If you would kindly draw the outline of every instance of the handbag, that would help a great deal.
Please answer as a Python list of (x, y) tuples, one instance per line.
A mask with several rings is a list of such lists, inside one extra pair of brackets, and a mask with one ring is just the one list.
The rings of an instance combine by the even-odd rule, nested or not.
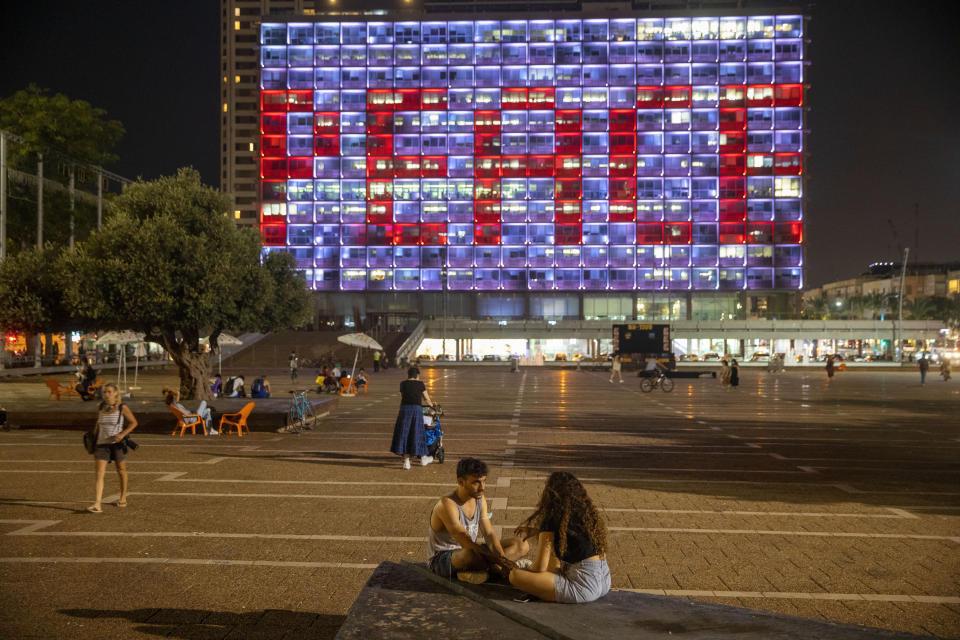
[(93, 427), (95, 429), (84, 432), (83, 437), (83, 443), (84, 447), (89, 454), (93, 454), (94, 453), (98, 437), (98, 427)]

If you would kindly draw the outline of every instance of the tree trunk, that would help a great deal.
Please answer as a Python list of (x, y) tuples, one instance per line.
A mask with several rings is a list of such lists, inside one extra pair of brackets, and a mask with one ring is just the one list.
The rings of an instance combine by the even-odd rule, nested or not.
[(211, 369), (207, 353), (185, 351), (181, 353), (170, 353), (179, 371), (181, 399), (189, 400), (205, 400), (209, 402), (213, 400), (208, 381), (211, 376)]

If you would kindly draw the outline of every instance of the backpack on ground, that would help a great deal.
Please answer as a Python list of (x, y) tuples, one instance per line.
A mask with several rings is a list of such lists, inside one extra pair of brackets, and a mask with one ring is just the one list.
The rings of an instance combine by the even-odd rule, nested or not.
[(253, 382), (251, 389), (251, 395), (255, 396), (264, 392), (265, 392), (264, 383), (263, 378), (256, 378)]
[(234, 389), (235, 383), (237, 379), (236, 377), (230, 377), (225, 384), (223, 390), (223, 395), (228, 396), (232, 395), (234, 393)]

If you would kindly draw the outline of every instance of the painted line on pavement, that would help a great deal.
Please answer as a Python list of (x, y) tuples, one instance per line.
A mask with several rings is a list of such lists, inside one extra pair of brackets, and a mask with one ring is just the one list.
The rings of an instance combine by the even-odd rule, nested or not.
[(0, 563), (6, 564), (156, 564), (163, 565), (228, 566), (272, 567), (295, 568), (357, 569), (366, 570), (375, 569), (379, 564), (359, 563), (313, 562), (281, 561), (255, 560), (235, 560), (192, 558), (175, 558), (109, 557), (104, 558), (90, 557), (2, 557)]
[(830, 532), (775, 530), (739, 529), (708, 529), (686, 528), (634, 527), (608, 527), (608, 531), (622, 533), (636, 532), (655, 533), (713, 534), (746, 535), (772, 535), (802, 537), (864, 538), (877, 539), (902, 539), (948, 541), (960, 544), (960, 537), (954, 536), (943, 536), (919, 534), (893, 534), (849, 532)]
[[(721, 510), (667, 509), (610, 508), (600, 505), (600, 511), (622, 513), (648, 513), (682, 515), (707, 515), (740, 516), (787, 517), (809, 517), (824, 518), (828, 517), (855, 518), (904, 519), (918, 519), (918, 516), (897, 508), (883, 507), (892, 513), (839, 513), (823, 512), (755, 511)], [(533, 506), (511, 507), (508, 508), (528, 512), (532, 512), (537, 508)]]
[(636, 589), (629, 588), (617, 590), (643, 594), (692, 597), (749, 598), (817, 600), (890, 602), (913, 603), (960, 604), (960, 597), (946, 596), (917, 595), (897, 594), (863, 594), (841, 593), (801, 592), (724, 591), (697, 590), (651, 589)]
[(350, 495), (328, 494), (281, 494), (259, 493), (231, 493), (209, 492), (138, 492), (128, 492), (128, 496), (163, 496), (241, 498), (267, 498), (276, 499), (280, 498), (297, 499), (321, 499), (346, 500), (438, 500), (436, 495), (418, 495), (414, 496), (394, 495)]

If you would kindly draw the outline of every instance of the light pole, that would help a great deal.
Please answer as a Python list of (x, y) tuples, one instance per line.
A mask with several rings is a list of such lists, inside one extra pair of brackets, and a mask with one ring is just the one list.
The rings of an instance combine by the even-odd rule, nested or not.
[(909, 246), (904, 249), (904, 256), (899, 284), (898, 301), (898, 318), (894, 332), (894, 349), (895, 359), (898, 364), (901, 362), (901, 349), (903, 313), (903, 297), (905, 282), (905, 275), (909, 252)]

